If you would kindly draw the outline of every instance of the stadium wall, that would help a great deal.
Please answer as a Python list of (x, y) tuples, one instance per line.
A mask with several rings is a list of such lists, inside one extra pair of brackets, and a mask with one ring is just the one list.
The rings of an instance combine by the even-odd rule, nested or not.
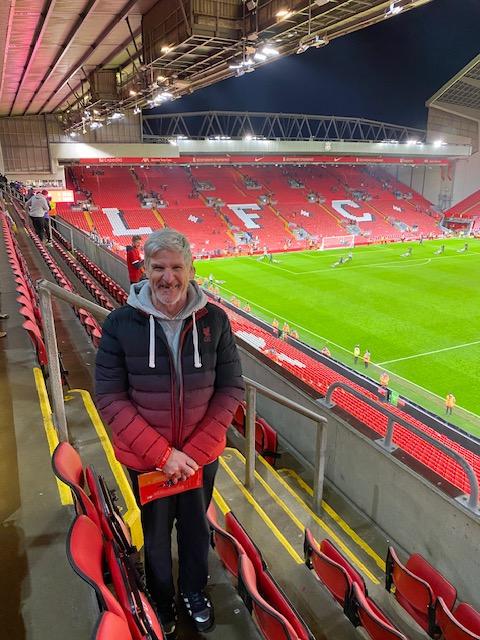
[[(373, 520), (387, 534), (385, 539), (392, 539), (407, 551), (422, 553), (457, 586), (460, 598), (478, 607), (480, 603), (477, 578), (480, 570), (480, 556), (478, 552), (478, 541), (480, 534), (480, 521), (422, 477), (376, 445), (372, 441), (333, 412), (322, 409), (311, 396), (258, 359), (258, 352), (245, 342), (238, 339), (244, 374), (290, 399), (327, 417), (327, 448), (326, 479), (363, 513)], [(311, 465), (314, 459), (315, 444), (315, 432), (311, 421), (297, 415), (259, 395), (257, 399), (258, 410), (277, 430), (283, 442), (289, 443), (289, 448)]]
[(464, 160), (457, 160), (455, 167), (455, 175), (452, 201), (452, 205), (454, 205), (476, 191), (480, 189), (480, 152), (478, 152), (469, 158)]
[[(433, 107), (429, 107), (428, 113), (427, 132), (427, 142), (433, 142), (439, 138), (450, 144), (469, 144), (472, 148), (472, 153), (476, 153), (479, 149), (480, 139), (480, 123), (476, 119), (464, 117), (446, 110), (440, 109)], [(445, 105), (450, 109), (454, 109), (455, 105)]]
[(442, 191), (442, 168), (435, 166), (423, 166), (415, 167), (399, 165), (385, 165), (386, 171), (400, 182), (421, 194), (435, 206), (439, 205), (441, 201), (440, 195)]

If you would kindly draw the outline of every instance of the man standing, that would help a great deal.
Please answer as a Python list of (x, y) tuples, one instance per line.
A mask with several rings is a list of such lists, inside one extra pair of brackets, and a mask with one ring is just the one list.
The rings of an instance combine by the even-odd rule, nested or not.
[(354, 363), (355, 365), (359, 362), (358, 361), (360, 354), (360, 348), (359, 344), (356, 344), (354, 348), (353, 354), (354, 356)]
[(445, 411), (446, 415), (452, 415), (456, 402), (456, 398), (455, 397), (452, 393), (448, 393), (445, 400)]
[(156, 603), (166, 633), (173, 633), (176, 624), (175, 593), (172, 574), (171, 531), (176, 520), (179, 563), (179, 589), (182, 603), (200, 631), (206, 631), (214, 624), (213, 606), (204, 591), (208, 576), (209, 531), (205, 514), (211, 499), (218, 458), (224, 449), (227, 429), (244, 394), (244, 388), (239, 358), (227, 316), (219, 307), (211, 304), (195, 282), (190, 246), (186, 237), (170, 228), (152, 234), (145, 244), (145, 263), (147, 280), (132, 285), (126, 305), (112, 312), (105, 322), (96, 361), (96, 399), (101, 415), (112, 431), (114, 447), (118, 460), (129, 468), (133, 487), (138, 499), (138, 474), (160, 468), (175, 482), (191, 477), (199, 467), (203, 467), (203, 487), (152, 501), (141, 507), (145, 544), (145, 564), (147, 585)]
[(44, 241), (45, 218), (45, 214), (49, 211), (49, 206), (45, 196), (38, 192), (27, 201), (26, 206), (27, 211), (30, 217), (35, 231), (41, 241)]
[(363, 356), (363, 360), (365, 369), (367, 369), (370, 363), (371, 359), (371, 355), (368, 349), (367, 348)]
[(127, 266), (131, 285), (132, 284), (139, 282), (144, 273), (144, 261), (140, 252), (141, 242), (141, 236), (135, 234), (132, 238), (132, 245), (126, 246), (127, 260)]

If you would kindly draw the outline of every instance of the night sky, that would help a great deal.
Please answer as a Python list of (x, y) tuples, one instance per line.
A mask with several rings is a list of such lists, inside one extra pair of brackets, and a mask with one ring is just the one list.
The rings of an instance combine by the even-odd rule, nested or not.
[(232, 78), (198, 91), (189, 96), (174, 102), (157, 111), (168, 112), (215, 110), (262, 111), (362, 117), (422, 128), (426, 127), (427, 111), (424, 104), (441, 86), (480, 52), (480, 0), (433, 0), (432, 3), (399, 15), (376, 25), (337, 39), (322, 49), (311, 49), (301, 55), (293, 55), (274, 62), (240, 78)]

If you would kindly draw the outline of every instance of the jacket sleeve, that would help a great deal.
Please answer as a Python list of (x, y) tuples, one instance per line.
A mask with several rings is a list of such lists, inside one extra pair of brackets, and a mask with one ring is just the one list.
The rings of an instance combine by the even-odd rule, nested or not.
[(225, 313), (223, 317), (222, 332), (217, 351), (215, 390), (204, 417), (199, 423), (182, 450), (199, 464), (203, 466), (214, 460), (224, 451), (226, 432), (232, 421), (233, 416), (244, 395), (244, 385), (241, 368), (241, 363), (228, 318)]
[(130, 450), (137, 456), (144, 459), (148, 466), (154, 468), (158, 460), (162, 458), (169, 445), (168, 441), (155, 430), (138, 412), (135, 406), (130, 400), (128, 392), (128, 373), (125, 363), (125, 355), (121, 345), (116, 335), (116, 321), (109, 317), (103, 325), (101, 341), (97, 352), (95, 373), (96, 403), (103, 420), (108, 424), (117, 440), (126, 448)]

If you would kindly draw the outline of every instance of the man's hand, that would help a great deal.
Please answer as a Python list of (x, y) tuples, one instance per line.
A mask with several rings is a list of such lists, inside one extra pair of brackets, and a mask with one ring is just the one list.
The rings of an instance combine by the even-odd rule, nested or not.
[(171, 478), (175, 483), (179, 480), (185, 480), (194, 474), (198, 469), (197, 463), (191, 458), (181, 451), (173, 449), (167, 461), (163, 466), (162, 471), (171, 477)]

